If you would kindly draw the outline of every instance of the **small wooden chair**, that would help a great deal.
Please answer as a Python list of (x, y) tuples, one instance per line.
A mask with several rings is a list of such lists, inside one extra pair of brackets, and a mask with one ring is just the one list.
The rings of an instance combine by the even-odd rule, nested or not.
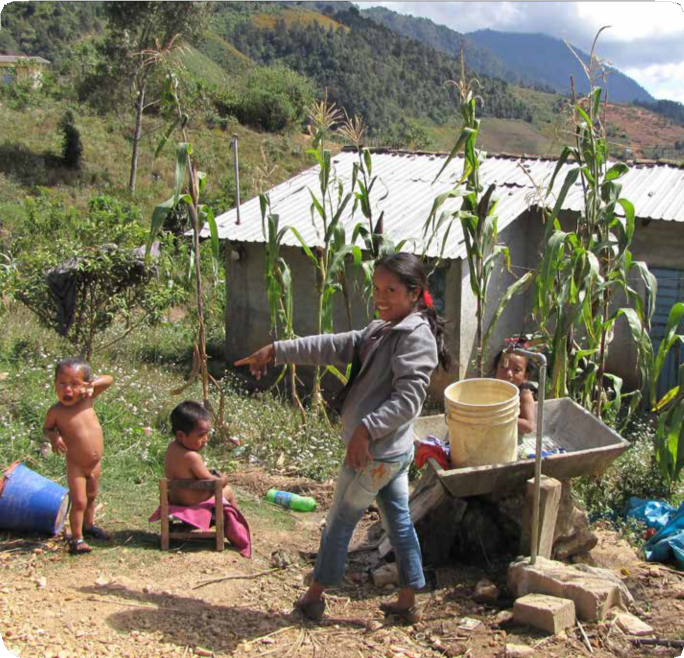
[[(223, 487), (220, 479), (203, 480), (187, 479), (176, 479), (170, 480), (163, 479), (159, 480), (161, 516), (161, 550), (169, 550), (170, 539), (184, 539), (215, 538), (216, 544), (216, 551), (224, 551), (224, 520)], [(206, 491), (213, 491), (215, 499), (215, 530), (205, 531), (197, 529), (190, 531), (170, 531), (168, 492), (180, 489), (186, 489)]]

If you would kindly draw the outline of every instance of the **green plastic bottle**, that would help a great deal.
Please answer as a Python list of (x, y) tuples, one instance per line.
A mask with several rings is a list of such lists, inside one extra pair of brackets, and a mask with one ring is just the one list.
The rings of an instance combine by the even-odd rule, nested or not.
[(280, 491), (273, 489), (267, 491), (266, 500), (271, 503), (296, 511), (303, 512), (310, 512), (315, 510), (317, 505), (314, 498), (302, 496), (288, 492)]

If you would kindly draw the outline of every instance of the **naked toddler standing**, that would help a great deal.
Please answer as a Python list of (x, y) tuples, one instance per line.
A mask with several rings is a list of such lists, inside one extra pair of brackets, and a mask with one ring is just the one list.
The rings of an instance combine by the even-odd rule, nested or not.
[(108, 375), (101, 375), (92, 380), (91, 367), (84, 359), (72, 358), (59, 361), (55, 370), (55, 386), (58, 402), (50, 408), (46, 416), (43, 430), (45, 438), (50, 442), (54, 453), (65, 453), (68, 485), (71, 499), (71, 506), (69, 518), (71, 530), (70, 553), (79, 554), (91, 552), (92, 548), (83, 540), (83, 534), (100, 539), (109, 539), (108, 533), (94, 524), (95, 505), (103, 453), (103, 432), (94, 408), (94, 399), (112, 384), (113, 378)]

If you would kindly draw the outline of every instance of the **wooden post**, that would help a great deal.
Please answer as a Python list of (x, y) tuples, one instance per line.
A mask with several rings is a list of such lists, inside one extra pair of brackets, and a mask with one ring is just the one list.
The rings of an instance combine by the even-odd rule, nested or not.
[(170, 543), (169, 534), (169, 520), (168, 501), (167, 480), (162, 478), (159, 482), (160, 493), (161, 521), (161, 550), (169, 550)]
[(216, 550), (220, 552), (224, 550), (224, 516), (223, 493), (222, 480), (218, 477), (215, 482), (215, 512)]

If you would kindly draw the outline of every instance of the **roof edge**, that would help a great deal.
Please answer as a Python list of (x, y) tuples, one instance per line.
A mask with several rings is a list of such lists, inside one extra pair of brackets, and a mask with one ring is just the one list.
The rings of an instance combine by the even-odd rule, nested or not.
[[(431, 151), (400, 149), (396, 149), (389, 147), (365, 147), (372, 153), (395, 155), (409, 155), (428, 156), (444, 158), (448, 157), (449, 153), (440, 151)], [(528, 160), (558, 162), (559, 156), (550, 156), (535, 154), (517, 154), (506, 152), (495, 152), (487, 151), (487, 156), (497, 158), (515, 160)], [(637, 158), (624, 161), (627, 165), (652, 167), (657, 166), (669, 166), (681, 169), (684, 168), (684, 159), (678, 161), (667, 159), (654, 159)], [(341, 152), (356, 152), (357, 147), (349, 145), (342, 146)], [(568, 158), (568, 162), (574, 162), (574, 158)]]

